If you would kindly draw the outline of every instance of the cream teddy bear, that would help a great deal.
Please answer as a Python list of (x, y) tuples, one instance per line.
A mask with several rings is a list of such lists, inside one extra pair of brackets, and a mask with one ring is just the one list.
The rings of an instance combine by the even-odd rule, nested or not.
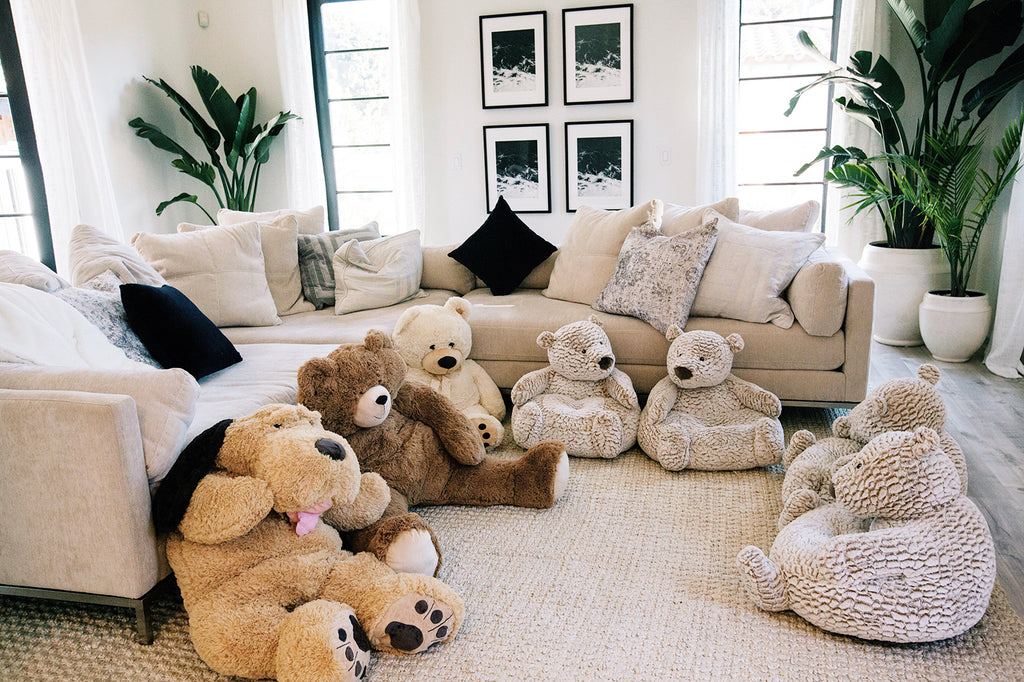
[(902, 643), (935, 641), (959, 635), (977, 623), (986, 611), (996, 574), (994, 545), (987, 523), (978, 508), (961, 492), (958, 469), (941, 449), (937, 432), (921, 426), (913, 431), (888, 432), (873, 439), (833, 474), (836, 503), (823, 505), (800, 516), (781, 530), (766, 557), (760, 548), (749, 546), (740, 551), (737, 559), (746, 592), (759, 607), (768, 611), (791, 610), (813, 624), (829, 631), (868, 639)]
[(667, 355), (668, 376), (659, 381), (651, 392), (640, 419), (638, 437), (641, 449), (667, 469), (734, 470), (774, 464), (780, 460), (784, 444), (783, 430), (778, 418), (781, 413), (781, 403), (777, 396), (766, 390), (731, 374), (734, 355), (744, 347), (743, 339), (736, 333), (723, 337), (711, 331), (684, 332), (676, 325), (670, 325), (665, 338), (672, 342)]
[(486, 448), (499, 445), (505, 436), (502, 422), (506, 413), (506, 407), (498, 387), (482, 367), (469, 357), (472, 346), (472, 332), (468, 322), (472, 305), (461, 297), (452, 297), (443, 305), (420, 305), (409, 308), (398, 319), (392, 336), (395, 347), (408, 366), (407, 378), (426, 384), (452, 401), (461, 412), (468, 417)]
[(783, 509), (779, 521), (780, 528), (801, 514), (823, 502), (831, 501), (834, 497), (831, 487), (831, 476), (835, 469), (843, 464), (845, 458), (856, 452), (874, 437), (889, 431), (909, 431), (923, 425), (939, 432), (942, 449), (957, 467), (962, 490), (967, 491), (967, 469), (962, 449), (944, 429), (946, 414), (945, 406), (936, 386), (940, 376), (938, 368), (927, 363), (920, 366), (915, 377), (893, 379), (881, 384), (845, 416), (837, 418), (832, 425), (833, 437), (818, 440), (808, 431), (800, 430), (793, 435), (783, 457), (787, 470), (782, 486)]
[(514, 440), (522, 447), (529, 448), (544, 440), (555, 439), (564, 442), (568, 454), (581, 457), (613, 458), (635, 445), (640, 406), (630, 378), (615, 367), (615, 358), (610, 342), (597, 317), (592, 314), (588, 320), (566, 324), (554, 332), (546, 331), (538, 335), (537, 343), (548, 351), (549, 366), (526, 374), (517, 381), (511, 392), (513, 407), (511, 422)]

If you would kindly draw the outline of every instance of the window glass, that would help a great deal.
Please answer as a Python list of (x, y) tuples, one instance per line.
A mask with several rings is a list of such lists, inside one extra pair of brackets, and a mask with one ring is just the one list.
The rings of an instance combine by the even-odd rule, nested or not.
[(831, 17), (833, 12), (833, 0), (743, 0), (741, 19), (742, 23), (789, 20), (810, 17)]

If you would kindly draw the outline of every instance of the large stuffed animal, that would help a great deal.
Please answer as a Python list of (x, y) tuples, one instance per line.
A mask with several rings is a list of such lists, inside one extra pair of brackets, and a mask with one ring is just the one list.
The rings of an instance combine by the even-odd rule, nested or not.
[(837, 418), (832, 425), (833, 436), (818, 441), (810, 431), (800, 430), (793, 435), (783, 457), (787, 469), (782, 486), (783, 509), (779, 521), (780, 528), (796, 517), (819, 504), (833, 500), (832, 473), (850, 455), (856, 452), (874, 437), (890, 431), (909, 431), (924, 425), (940, 433), (941, 447), (957, 468), (962, 490), (967, 491), (967, 469), (962, 449), (944, 429), (947, 410), (936, 386), (940, 376), (938, 367), (927, 363), (920, 366), (915, 377), (892, 379), (881, 384), (845, 416)]
[(615, 366), (615, 358), (610, 341), (594, 314), (587, 320), (564, 325), (555, 332), (545, 331), (539, 335), (536, 343), (547, 350), (549, 366), (526, 374), (517, 381), (511, 392), (513, 407), (511, 422), (514, 440), (522, 447), (529, 448), (546, 439), (553, 438), (565, 442), (568, 454), (583, 457), (614, 458), (634, 445), (640, 410), (638, 400), (630, 378)]
[(410, 654), (452, 639), (463, 620), (464, 605), (447, 585), (429, 576), (397, 573), (369, 553), (355, 555), (343, 550), (337, 529), (359, 529), (377, 520), (389, 502), (389, 488), (377, 474), (361, 474), (356, 457), (343, 438), (322, 428), (319, 414), (295, 405), (268, 405), (247, 418), (223, 421), (198, 436), (183, 452), (156, 492), (153, 514), (159, 531), (169, 531), (166, 554), (177, 579), (188, 616), (191, 639), (200, 658), (219, 673), (250, 678), (275, 678), (282, 681), (357, 680), (365, 677), (371, 649)]
[(541, 442), (515, 461), (486, 456), (475, 428), (450, 400), (423, 384), (406, 380), (406, 363), (393, 347), (392, 339), (379, 330), (370, 330), (362, 343), (341, 345), (326, 357), (309, 359), (298, 371), (298, 401), (322, 414), (324, 426), (346, 438), (357, 454), (362, 470), (380, 473), (391, 489), (391, 501), (381, 520), (345, 537), (350, 548), (370, 551), (393, 568), (434, 575), (442, 559), (438, 543), (428, 524), (417, 514), (409, 512), (409, 506), (448, 504), (479, 505), (503, 504), (535, 508), (551, 508), (567, 487), (569, 466), (564, 447), (556, 441)]
[(961, 492), (959, 472), (941, 448), (937, 432), (922, 426), (913, 432), (889, 432), (873, 439), (834, 474), (836, 502), (815, 508), (792, 521), (779, 532), (767, 557), (758, 547), (748, 546), (739, 552), (738, 563), (746, 591), (757, 606), (768, 611), (791, 610), (815, 625), (829, 631), (867, 639), (901, 643), (935, 641), (959, 635), (977, 623), (985, 613), (994, 583), (996, 567), (993, 540), (981, 511)]
[(723, 337), (711, 331), (684, 332), (676, 325), (671, 325), (665, 336), (671, 343), (667, 356), (668, 376), (660, 380), (650, 393), (639, 423), (638, 440), (643, 451), (667, 469), (734, 470), (771, 465), (779, 462), (783, 452), (784, 436), (780, 421), (781, 401), (773, 393), (731, 374), (734, 355), (744, 347), (743, 339), (736, 333)]
[(410, 307), (399, 317), (392, 336), (395, 347), (408, 366), (407, 378), (424, 383), (451, 400), (462, 413), (468, 417), (486, 449), (500, 444), (505, 436), (502, 422), (506, 413), (505, 403), (496, 384), (479, 364), (469, 358), (472, 345), (472, 332), (468, 321), (471, 311), (471, 304), (463, 298), (452, 297), (443, 305), (421, 305)]

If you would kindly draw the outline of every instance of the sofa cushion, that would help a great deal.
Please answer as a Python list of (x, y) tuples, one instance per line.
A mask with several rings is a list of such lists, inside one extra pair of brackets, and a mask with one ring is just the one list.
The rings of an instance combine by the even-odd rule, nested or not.
[(421, 288), (426, 289), (444, 289), (451, 290), (461, 295), (466, 293), (479, 286), (487, 286), (482, 283), (477, 284), (477, 279), (471, 270), (447, 254), (452, 250), (453, 246), (423, 246), (422, 251), (423, 268), (421, 278)]
[(797, 273), (786, 292), (786, 297), (796, 319), (808, 334), (815, 336), (831, 336), (841, 329), (845, 318), (848, 289), (848, 283), (846, 271), (837, 254), (832, 253), (823, 246), (815, 250)]
[(228, 225), (253, 221), (264, 223), (274, 222), (285, 216), (290, 216), (296, 219), (298, 233), (315, 235), (325, 231), (325, 212), (323, 206), (316, 206), (305, 210), (285, 209), (263, 212), (248, 212), (232, 210), (224, 208), (219, 209), (216, 216), (217, 225)]
[(819, 220), (821, 206), (819, 201), (810, 200), (796, 205), (777, 209), (753, 211), (740, 209), (737, 221), (745, 225), (768, 231), (780, 231), (809, 232), (813, 231)]
[(318, 310), (335, 303), (335, 279), (332, 261), (334, 253), (345, 243), (351, 240), (369, 240), (381, 238), (377, 222), (371, 222), (359, 228), (326, 232), (314, 235), (299, 234), (297, 240), (299, 268), (304, 297)]
[(137, 283), (160, 286), (168, 282), (131, 246), (120, 242), (91, 226), (82, 224), (73, 228), (69, 244), (68, 257), (72, 284), (79, 285), (109, 270), (113, 272), (121, 283)]
[(0, 282), (26, 285), (47, 292), (53, 292), (72, 285), (41, 263), (21, 253), (10, 250), (0, 250)]
[(512, 210), (500, 195), (494, 208), (481, 226), (458, 247), (450, 252), (449, 256), (467, 267), (490, 288), (494, 295), (506, 295), (515, 289), (532, 271), (555, 251), (556, 247), (530, 229)]
[(627, 235), (632, 229), (646, 223), (660, 228), (664, 206), (660, 200), (656, 199), (627, 209), (612, 211), (583, 206), (576, 211), (554, 265), (548, 286), (544, 291), (544, 295), (551, 298), (591, 305), (606, 285), (615, 270), (619, 253)]
[(739, 212), (739, 202), (737, 198), (731, 197), (714, 203), (693, 207), (683, 206), (666, 202), (662, 221), (661, 230), (665, 235), (672, 236), (688, 230), (694, 229), (704, 224), (704, 214), (706, 210), (712, 209), (732, 220), (737, 220)]
[(128, 322), (153, 357), (165, 368), (181, 367), (198, 379), (240, 361), (241, 357), (221, 331), (181, 292), (168, 284), (158, 288), (139, 284), (123, 284), (121, 288), (121, 296)]
[(335, 278), (335, 313), (339, 315), (353, 312), (390, 306), (421, 294), (420, 285), (422, 269), (422, 255), (419, 230), (413, 230), (401, 234), (363, 242), (352, 240), (343, 245), (334, 253), (332, 261)]
[(174, 234), (136, 233), (131, 242), (142, 256), (175, 288), (187, 297), (217, 326), (242, 325), (258, 326), (280, 324), (276, 306), (268, 285), (260, 239), (260, 226), (255, 221), (217, 228)]

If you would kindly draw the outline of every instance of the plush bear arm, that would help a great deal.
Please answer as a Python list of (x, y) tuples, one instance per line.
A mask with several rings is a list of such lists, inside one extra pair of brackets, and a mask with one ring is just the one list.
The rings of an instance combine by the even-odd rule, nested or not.
[(837, 535), (822, 548), (823, 563), (836, 580), (853, 582), (876, 581), (908, 574), (913, 571), (915, 566), (920, 566), (922, 557), (933, 556), (935, 540), (922, 537), (913, 525)]
[(604, 386), (609, 396), (625, 407), (633, 409), (638, 409), (639, 405), (637, 396), (630, 379), (625, 373), (615, 368), (610, 375), (604, 381)]
[(529, 401), (546, 391), (553, 370), (549, 367), (527, 373), (520, 378), (513, 387), (511, 394), (513, 404), (520, 407)]
[(650, 393), (644, 409), (646, 416), (646, 421), (651, 424), (662, 423), (674, 406), (678, 397), (678, 389), (669, 377), (665, 377), (655, 385)]
[(762, 413), (771, 418), (778, 418), (781, 413), (781, 401), (777, 396), (763, 388), (734, 376), (730, 374), (726, 380), (726, 384), (734, 396), (746, 407)]
[(486, 411), (500, 421), (504, 419), (506, 412), (505, 403), (500, 391), (496, 384), (481, 366), (471, 359), (467, 359), (463, 364), (463, 371), (469, 372), (479, 393), (480, 403)]
[(273, 509), (273, 496), (266, 482), (260, 479), (243, 476), (229, 476), (220, 472), (204, 476), (193, 493), (189, 505), (178, 527), (185, 539), (202, 544), (217, 544), (245, 535), (266, 517)]
[(475, 465), (480, 463), (484, 456), (484, 446), (467, 417), (460, 412), (452, 401), (426, 386), (412, 382), (406, 382), (399, 389), (394, 399), (394, 406), (397, 411), (409, 418), (423, 423), (433, 430), (448, 453), (459, 463), (467, 465)]
[(360, 489), (354, 501), (349, 504), (336, 504), (324, 514), (324, 519), (333, 527), (340, 531), (362, 530), (380, 519), (391, 499), (390, 488), (381, 476), (373, 472), (362, 473), (360, 484)]

